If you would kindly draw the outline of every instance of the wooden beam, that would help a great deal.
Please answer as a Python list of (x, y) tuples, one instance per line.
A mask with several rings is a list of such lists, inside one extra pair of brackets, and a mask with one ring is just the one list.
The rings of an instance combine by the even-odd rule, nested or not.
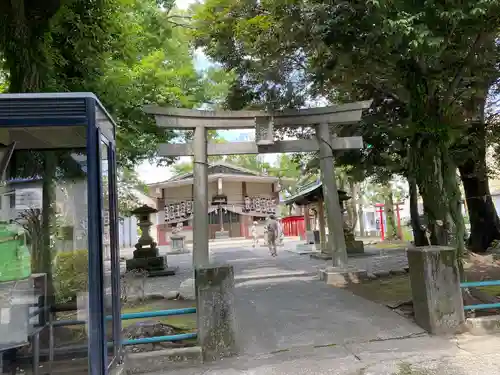
[[(220, 143), (208, 143), (208, 155), (212, 156), (219, 155), (238, 155), (251, 154), (274, 153), (309, 152), (314, 152), (319, 150), (318, 142), (315, 138), (308, 140), (294, 140), (276, 141), (273, 145), (257, 146), (255, 142), (242, 142)], [(168, 157), (185, 156), (193, 156), (193, 147), (192, 143), (187, 143), (183, 144), (159, 144), (159, 155)], [(359, 149), (363, 148), (363, 141), (362, 137), (333, 137), (331, 145), (334, 150), (340, 150)]]
[(286, 110), (269, 113), (262, 111), (208, 111), (174, 108), (167, 108), (150, 105), (144, 107), (144, 111), (155, 116), (157, 124), (160, 127), (183, 129), (191, 129), (200, 126), (216, 129), (249, 129), (255, 127), (256, 119), (264, 118), (273, 119), (275, 127), (294, 127), (315, 125), (320, 123), (337, 124), (344, 124), (357, 123), (361, 119), (362, 111), (371, 105), (371, 101), (363, 101), (335, 106), (294, 110)]

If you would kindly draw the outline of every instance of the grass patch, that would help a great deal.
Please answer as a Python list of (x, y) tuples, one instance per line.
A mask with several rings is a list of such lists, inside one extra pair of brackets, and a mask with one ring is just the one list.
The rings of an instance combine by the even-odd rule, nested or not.
[(494, 297), (499, 297), (500, 295), (500, 286), (490, 286), (486, 287), (478, 287), (476, 288), (484, 293)]
[(333, 343), (332, 344), (316, 345), (312, 346), (315, 348), (322, 348), (335, 347), (338, 345)]
[(406, 226), (403, 226), (402, 229), (403, 241), (410, 242), (414, 240), (413, 235), (412, 229)]
[[(158, 321), (172, 326), (183, 332), (190, 332), (197, 329), (197, 323), (196, 314), (187, 314), (185, 315), (172, 316), (152, 318), (143, 318), (126, 320), (122, 320), (122, 328), (126, 328), (138, 322), (148, 320)], [(170, 301), (164, 300), (147, 302), (143, 304), (139, 304), (132, 306), (122, 306), (122, 313), (132, 313), (152, 311), (185, 308), (196, 307), (196, 303), (193, 301), (186, 301), (174, 300)], [(75, 339), (78, 339), (86, 336), (86, 326), (78, 325), (64, 327), (73, 332)], [(73, 312), (57, 313), (57, 320), (77, 320), (77, 311)]]
[(429, 375), (429, 371), (414, 369), (410, 364), (406, 363), (402, 363), (398, 366), (399, 368), (398, 372), (397, 372), (392, 375)]
[(411, 300), (412, 296), (409, 275), (398, 275), (382, 279), (362, 281), (361, 283), (355, 284), (348, 284), (345, 288), (352, 292), (352, 293), (377, 303), (384, 304), (388, 304), (396, 302), (401, 302)]

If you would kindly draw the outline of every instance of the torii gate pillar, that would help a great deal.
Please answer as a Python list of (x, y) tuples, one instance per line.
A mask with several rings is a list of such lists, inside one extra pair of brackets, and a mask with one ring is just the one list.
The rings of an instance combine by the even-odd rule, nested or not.
[(197, 267), (209, 265), (209, 229), (207, 211), (208, 213), (208, 169), (207, 146), (207, 132), (205, 126), (197, 126), (194, 131), (193, 148), (194, 146), (193, 191), (194, 208), (193, 225), (194, 230), (193, 233), (193, 266)]
[(334, 160), (331, 138), (328, 124), (322, 123), (316, 127), (316, 135), (318, 142), (319, 150), (320, 166), (323, 194), (327, 217), (327, 225), (329, 229), (328, 237), (326, 241), (332, 252), (333, 267), (346, 267), (348, 263), (346, 246), (343, 228), (343, 220), (336, 183)]

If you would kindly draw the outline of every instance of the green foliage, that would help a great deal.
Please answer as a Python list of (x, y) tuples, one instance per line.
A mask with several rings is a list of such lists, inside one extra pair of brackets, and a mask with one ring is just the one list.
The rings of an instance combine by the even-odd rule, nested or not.
[(65, 252), (61, 252), (56, 256), (55, 263), (53, 270), (53, 276), (56, 300), (57, 303), (64, 303), (76, 301), (78, 293), (88, 292), (88, 250), (74, 250), (76, 251)]
[(207, 55), (220, 64), (228, 71), (232, 72), (234, 76), (224, 107), (235, 110), (247, 108), (296, 108), (302, 106), (307, 98), (307, 80), (302, 69), (298, 69), (297, 62), (304, 62), (299, 54), (288, 54), (287, 45), (283, 46), (274, 38), (273, 17), (264, 13), (268, 2), (253, 2), (234, 0), (209, 0), (193, 6), (193, 29), (192, 33), (196, 47), (202, 47)]
[[(467, 134), (471, 118), (479, 117), (489, 86), (499, 78), (497, 66), (499, 47), (496, 39), (500, 18), (500, 4), (499, 0), (465, 1), (460, 3), (431, 1), (421, 2), (382, 0), (367, 2), (346, 1), (341, 3), (335, 2), (288, 0), (249, 2), (237, 0), (209, 0), (195, 11), (196, 39), (212, 58), (233, 69), (240, 69), (239, 86), (250, 83), (245, 92), (258, 93), (257, 99), (276, 107), (271, 95), (274, 87), (293, 87), (295, 77), (305, 77), (311, 84), (301, 98), (322, 96), (337, 102), (374, 98), (374, 104), (359, 128), (345, 127), (338, 130), (337, 135), (362, 135), (372, 148), (338, 155), (339, 163), (355, 166), (366, 173), (387, 181), (396, 173), (416, 180), (422, 196), (434, 244), (444, 243), (447, 231), (455, 231), (458, 239), (464, 226), (458, 211), (460, 198), (455, 171), (458, 160), (454, 147), (458, 144), (470, 145)], [(254, 77), (263, 77), (260, 85), (251, 83)], [(465, 157), (473, 157), (474, 153), (466, 149)], [(256, 102), (255, 97), (249, 96), (247, 103)]]
[[(119, 168), (117, 175), (117, 189), (118, 211), (120, 217), (127, 217), (131, 215), (130, 212), (136, 208), (141, 204), (138, 192), (139, 193), (147, 195), (147, 187), (145, 183), (141, 181), (135, 171), (127, 168)], [(104, 192), (105, 206), (108, 206), (108, 193), (106, 188)], [(103, 186), (107, 186), (107, 178), (104, 176)]]
[(65, 91), (90, 91), (96, 94), (117, 122), (118, 163), (129, 168), (144, 159), (154, 159), (161, 163), (169, 163), (172, 159), (156, 159), (158, 143), (172, 138), (175, 134), (158, 129), (153, 118), (144, 114), (142, 108), (144, 104), (153, 103), (172, 106), (194, 108), (205, 102), (218, 102), (231, 81), (230, 75), (214, 68), (206, 72), (197, 72), (194, 67), (187, 29), (178, 23), (186, 17), (173, 7), (173, 2), (167, 1), (161, 2), (161, 9), (157, 0), (117, 0), (89, 2), (85, 0), (50, 1), (43, 4), (31, 5), (25, 9), (5, 0), (0, 0), (0, 53), (5, 59), (4, 67), (8, 78), (9, 92)]
[(415, 369), (415, 367), (408, 363), (402, 363), (397, 367), (399, 367), (398, 371), (392, 375), (429, 375), (432, 374), (428, 371), (420, 369)]

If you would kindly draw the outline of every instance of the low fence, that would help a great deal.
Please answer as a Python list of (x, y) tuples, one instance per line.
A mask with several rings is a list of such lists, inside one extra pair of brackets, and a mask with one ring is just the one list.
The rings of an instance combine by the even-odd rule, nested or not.
[[(196, 314), (197, 310), (196, 308), (185, 308), (181, 309), (175, 309), (152, 311), (143, 312), (125, 313), (121, 315), (121, 320), (131, 320), (135, 319), (174, 316), (192, 314)], [(171, 342), (195, 339), (197, 338), (197, 332), (189, 332), (180, 334), (132, 339), (123, 340), (121, 344), (125, 346), (134, 345), (147, 344), (165, 342)], [(59, 327), (63, 327), (88, 324), (86, 320), (56, 320), (49, 322), (50, 335), (49, 350), (49, 360), (53, 360), (54, 356), (54, 328)], [(104, 318), (108, 321), (112, 320), (111, 315)]]
[[(487, 280), (489, 281), (468, 282), (464, 282), (460, 283), (460, 287), (463, 288), (485, 287), (496, 286), (500, 286), (500, 280)], [(482, 303), (484, 304), (465, 305), (464, 308), (465, 311), (479, 310), (492, 309), (500, 309), (500, 303)]]

